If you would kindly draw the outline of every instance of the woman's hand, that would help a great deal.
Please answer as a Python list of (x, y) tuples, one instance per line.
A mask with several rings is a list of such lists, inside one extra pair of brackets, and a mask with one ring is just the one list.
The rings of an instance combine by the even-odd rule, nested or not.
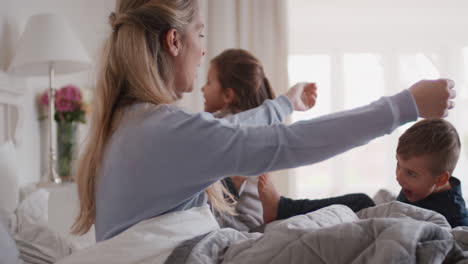
[(317, 88), (315, 83), (298, 83), (290, 88), (284, 95), (289, 98), (293, 106), (295, 111), (306, 111), (310, 109), (315, 105), (317, 97)]
[(436, 80), (423, 80), (416, 83), (409, 88), (409, 90), (412, 94), (415, 100), (419, 113), (420, 117), (427, 118), (439, 118), (448, 116), (448, 111), (455, 106), (454, 102), (452, 101), (456, 96), (456, 92), (454, 88), (455, 85), (453, 80), (447, 79), (440, 79)]

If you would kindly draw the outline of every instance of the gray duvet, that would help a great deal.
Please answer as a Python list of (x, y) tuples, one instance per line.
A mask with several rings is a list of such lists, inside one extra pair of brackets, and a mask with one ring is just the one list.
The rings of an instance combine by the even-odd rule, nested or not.
[(468, 228), (460, 228), (452, 229), (443, 216), (434, 212), (398, 202), (392, 202), (363, 210), (355, 214), (349, 208), (339, 205), (332, 206), (304, 215), (297, 216), (286, 220), (274, 222), (266, 226), (264, 233), (250, 233), (240, 232), (233, 229), (220, 229), (184, 242), (172, 252), (166, 263), (216, 263), (237, 264), (254, 263), (258, 264), (311, 263), (462, 263), (468, 263)]

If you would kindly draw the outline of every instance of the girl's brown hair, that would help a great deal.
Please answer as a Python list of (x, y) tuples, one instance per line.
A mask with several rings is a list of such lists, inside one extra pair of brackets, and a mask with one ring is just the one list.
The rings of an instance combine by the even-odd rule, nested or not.
[(222, 89), (230, 88), (234, 91), (235, 97), (233, 102), (228, 107), (232, 113), (236, 113), (251, 109), (260, 106), (266, 99), (275, 99), (275, 94), (268, 79), (266, 78), (263, 67), (259, 60), (248, 51), (241, 49), (228, 49), (223, 52), (212, 60), (211, 63), (216, 67), (219, 81)]

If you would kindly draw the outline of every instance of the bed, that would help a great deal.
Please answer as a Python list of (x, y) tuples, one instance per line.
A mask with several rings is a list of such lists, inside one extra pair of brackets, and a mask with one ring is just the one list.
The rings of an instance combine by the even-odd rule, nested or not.
[[(71, 264), (100, 263), (233, 263), (370, 263), (468, 263), (468, 228), (451, 229), (444, 217), (437, 213), (397, 202), (387, 203), (355, 213), (345, 206), (332, 206), (311, 213), (272, 223), (266, 226), (263, 233), (249, 233), (228, 229), (220, 229), (208, 207), (193, 208), (185, 211), (171, 213), (141, 222), (113, 238), (97, 244), (89, 240), (77, 247), (77, 241), (50, 226), (50, 206), (59, 206), (50, 202), (50, 192), (40, 188), (33, 188), (20, 201), (15, 149), (20, 144), (21, 118), (21, 94), (4, 88), (10, 84), (6, 76), (0, 74), (0, 259), (0, 263), (48, 263)], [(75, 201), (64, 199), (67, 204)], [(54, 197), (53, 202), (62, 200)], [(87, 237), (95, 237), (91, 232)], [(61, 208), (68, 207), (62, 204)]]
[(464, 228), (452, 229), (444, 217), (438, 213), (398, 202), (391, 202), (363, 210), (356, 214), (346, 207), (341, 205), (330, 206), (305, 215), (296, 216), (282, 221), (276, 221), (267, 225), (263, 233), (247, 233), (225, 228), (218, 229), (207, 208), (193, 208), (187, 211), (171, 213), (141, 222), (115, 237), (73, 254), (58, 262), (59, 264), (110, 263), (164, 263), (168, 264), (187, 263), (193, 264), (220, 263), (229, 264), (252, 263), (264, 264), (297, 263), (468, 263), (468, 230)]

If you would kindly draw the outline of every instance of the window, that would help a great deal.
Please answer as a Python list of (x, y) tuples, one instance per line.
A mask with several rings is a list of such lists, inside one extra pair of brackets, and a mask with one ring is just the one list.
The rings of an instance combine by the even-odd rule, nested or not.
[[(418, 19), (414, 19), (406, 10), (411, 7), (404, 1), (397, 1), (391, 11), (370, 1), (351, 6), (345, 4), (341, 6), (327, 2), (303, 1), (289, 1), (290, 32), (289, 75), (291, 84), (302, 81), (312, 81), (318, 84), (318, 101), (316, 107), (304, 113), (294, 113), (292, 121), (298, 121), (364, 105), (385, 95), (390, 95), (409, 87), (418, 80), (445, 77), (453, 79), (457, 82), (457, 94), (456, 107), (450, 114), (448, 120), (452, 122), (459, 132), (462, 142), (462, 152), (454, 176), (468, 175), (468, 152), (464, 146), (468, 143), (468, 124), (466, 114), (468, 110), (468, 35), (459, 33), (468, 26), (468, 21), (462, 24), (458, 18), (468, 11), (468, 4), (463, 6), (451, 6), (448, 2), (444, 13), (438, 15), (418, 7)], [(394, 192), (398, 191), (399, 187), (395, 179), (395, 154), (398, 138), (412, 123), (400, 127), (390, 135), (376, 139), (368, 144), (323, 162), (293, 170), (296, 192), (288, 195), (298, 198), (320, 198), (355, 192), (363, 192), (372, 196), (379, 188), (386, 188)], [(314, 10), (314, 17), (306, 16), (310, 10)], [(451, 40), (450, 46), (445, 43), (447, 39)], [(468, 184), (464, 183), (463, 187), (468, 190)], [(394, 16), (399, 14), (398, 21)]]
[[(331, 109), (331, 91), (330, 86), (331, 78), (330, 74), (331, 68), (331, 60), (329, 55), (293, 55), (289, 57), (289, 76), (292, 84), (300, 82), (312, 80), (317, 83), (318, 89), (318, 99), (315, 107), (306, 112), (294, 112), (292, 118), (294, 122), (306, 119), (310, 119), (319, 116), (330, 113)], [(333, 179), (329, 177), (311, 177), (311, 175), (332, 175), (333, 164), (329, 160), (312, 166), (308, 166), (295, 170), (296, 181), (301, 184), (296, 185), (296, 194), (299, 196), (306, 196), (310, 191), (314, 192), (316, 196), (325, 197), (330, 193), (332, 187)]]

